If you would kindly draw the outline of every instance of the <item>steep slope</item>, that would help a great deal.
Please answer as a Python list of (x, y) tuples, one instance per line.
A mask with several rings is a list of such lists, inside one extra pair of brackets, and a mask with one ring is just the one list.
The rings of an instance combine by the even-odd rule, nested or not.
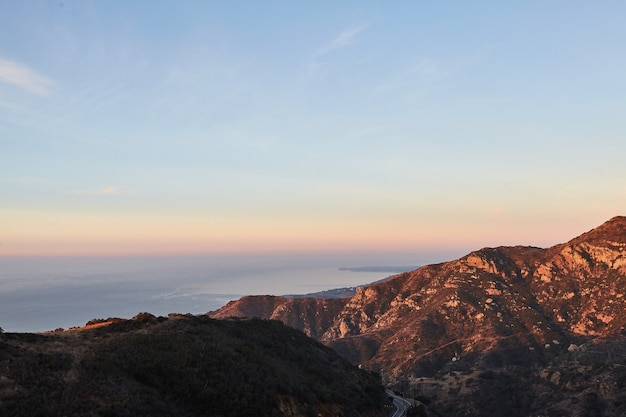
[(335, 416), (378, 416), (387, 415), (384, 405), (386, 398), (382, 385), (376, 376), (353, 366), (330, 349), (277, 321), (253, 320), (214, 320), (204, 317), (157, 318), (144, 312), (132, 320), (118, 320), (114, 323), (90, 330), (39, 335), (31, 334), (0, 334), (0, 416), (108, 415), (127, 416)]
[(536, 267), (531, 289), (537, 294), (538, 300), (545, 309), (551, 313), (555, 320), (573, 334), (579, 335), (604, 336), (623, 333), (626, 322), (626, 279), (626, 217), (615, 217), (601, 226), (574, 239), (569, 242), (549, 249), (543, 262)]
[[(626, 322), (624, 295), (626, 291), (626, 217), (615, 217), (601, 226), (566, 243), (547, 249), (531, 247), (512, 247), (484, 248), (455, 261), (423, 267), (408, 273), (401, 274), (388, 281), (362, 288), (350, 299), (336, 300), (332, 307), (318, 300), (304, 299), (284, 300), (265, 298), (247, 298), (232, 303), (212, 316), (221, 317), (246, 310), (244, 315), (277, 318), (320, 339), (354, 362), (375, 370), (382, 370), (386, 379), (398, 376), (431, 375), (454, 363), (458, 366), (480, 366), (536, 363), (567, 349), (572, 342), (579, 343), (586, 337), (607, 337), (623, 335)], [(257, 301), (266, 309), (254, 308)], [(268, 308), (268, 304), (277, 303), (275, 308)]]
[(217, 311), (208, 313), (211, 317), (220, 319), (234, 317), (259, 317), (281, 321), (287, 325), (303, 331), (310, 336), (319, 339), (322, 335), (322, 331), (332, 326), (334, 316), (340, 312), (346, 301), (342, 299), (320, 299), (310, 298), (292, 299), (275, 296), (248, 296), (236, 301), (232, 301)]
[[(514, 252), (524, 257), (532, 258), (542, 253), (537, 248), (519, 248), (508, 250), (503, 248), (479, 250), (457, 261), (423, 268), (396, 278), (395, 288), (383, 285), (367, 288), (348, 302), (331, 327), (321, 336), (323, 340), (351, 359), (366, 362), (369, 367), (383, 369), (387, 375), (407, 374), (426, 375), (434, 373), (447, 363), (461, 359), (473, 361), (524, 361), (531, 351), (554, 341), (567, 346), (567, 336), (541, 308), (523, 276), (522, 270), (508, 252)], [(378, 346), (371, 357), (362, 356), (368, 352), (360, 347)], [(501, 352), (507, 352), (506, 357), (501, 357)]]

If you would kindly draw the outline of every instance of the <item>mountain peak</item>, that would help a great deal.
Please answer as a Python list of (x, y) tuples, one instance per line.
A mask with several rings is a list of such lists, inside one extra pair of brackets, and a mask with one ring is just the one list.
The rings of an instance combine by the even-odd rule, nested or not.
[(608, 244), (622, 243), (626, 242), (626, 216), (615, 216), (601, 225), (581, 235), (569, 242), (571, 244), (578, 244), (584, 242), (597, 244), (601, 243)]

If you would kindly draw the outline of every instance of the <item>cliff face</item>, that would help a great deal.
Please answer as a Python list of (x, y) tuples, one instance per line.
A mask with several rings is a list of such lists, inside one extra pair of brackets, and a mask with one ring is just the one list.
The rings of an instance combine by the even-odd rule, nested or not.
[(566, 349), (581, 338), (618, 336), (625, 334), (626, 316), (624, 295), (626, 291), (626, 217), (615, 217), (601, 226), (570, 241), (547, 249), (531, 247), (512, 247), (484, 248), (455, 261), (423, 267), (412, 272), (401, 274), (388, 281), (362, 288), (351, 298), (335, 300), (295, 299), (286, 300), (279, 297), (247, 297), (231, 303), (211, 315), (215, 317), (240, 316), (256, 316), (280, 320), (326, 343), (351, 360), (372, 369), (384, 371), (386, 375), (429, 375), (453, 362), (466, 361), (473, 363), (520, 363), (537, 360), (546, 355)]

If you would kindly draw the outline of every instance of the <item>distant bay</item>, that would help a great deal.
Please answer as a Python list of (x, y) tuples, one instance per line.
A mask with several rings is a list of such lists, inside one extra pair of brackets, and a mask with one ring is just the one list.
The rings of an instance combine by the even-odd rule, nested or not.
[[(199, 314), (219, 308), (229, 301), (249, 294), (270, 294), (274, 295), (311, 293), (336, 288), (358, 286), (383, 278), (389, 274), (377, 267), (368, 269), (368, 265), (412, 265), (424, 260), (409, 254), (390, 255), (334, 254), (269, 254), (229, 255), (159, 256), (0, 257), (0, 327), (9, 332), (34, 332), (79, 326), (94, 318), (120, 317), (128, 318), (144, 311), (157, 315), (172, 313), (188, 313)], [(395, 267), (394, 272), (400, 272), (401, 267)]]

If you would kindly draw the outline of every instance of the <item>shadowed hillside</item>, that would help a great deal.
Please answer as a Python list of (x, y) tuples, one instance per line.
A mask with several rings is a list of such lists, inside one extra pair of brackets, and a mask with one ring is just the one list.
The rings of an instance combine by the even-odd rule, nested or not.
[(378, 377), (351, 365), (328, 348), (301, 333), (276, 321), (254, 320), (215, 320), (204, 317), (182, 316), (175, 318), (156, 318), (144, 312), (131, 320), (117, 320), (112, 323), (95, 323), (99, 327), (88, 330), (42, 334), (0, 334), (0, 416), (289, 416), (373, 416), (386, 415), (383, 408), (386, 398)]

